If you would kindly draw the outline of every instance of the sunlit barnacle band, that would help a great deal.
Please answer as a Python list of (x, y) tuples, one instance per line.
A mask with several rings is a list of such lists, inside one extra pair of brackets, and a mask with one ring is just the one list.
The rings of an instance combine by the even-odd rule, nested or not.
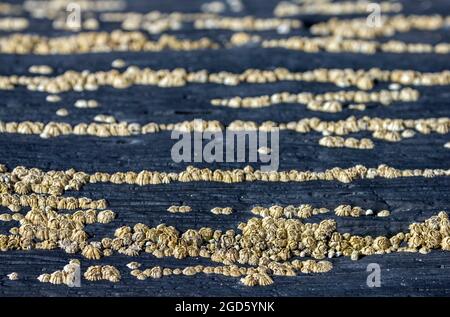
[[(189, 84), (204, 84), (211, 83), (229, 86), (234, 86), (246, 83), (259, 84), (289, 81), (325, 83), (332, 83), (339, 87), (347, 87), (354, 86), (362, 90), (369, 90), (375, 87), (377, 82), (395, 83), (404, 85), (421, 86), (441, 86), (450, 84), (450, 71), (446, 70), (434, 72), (423, 72), (412, 69), (399, 69), (389, 70), (377, 68), (363, 69), (320, 68), (297, 71), (279, 67), (273, 69), (247, 69), (239, 74), (225, 70), (218, 72), (212, 72), (205, 69), (190, 71), (184, 68), (166, 69), (141, 68), (137, 66), (129, 66), (123, 71), (113, 69), (102, 71), (85, 70), (81, 72), (73, 70), (67, 70), (61, 74), (53, 77), (49, 76), (50, 69), (44, 65), (36, 65), (30, 69), (31, 74), (38, 72), (42, 76), (10, 75), (0, 75), (0, 90), (10, 90), (21, 85), (32, 91), (42, 91), (54, 94), (70, 91), (94, 91), (103, 86), (110, 86), (117, 89), (125, 89), (134, 85), (155, 86), (165, 88), (185, 86)], [(415, 90), (407, 90), (401, 95), (392, 97), (403, 99), (412, 93), (416, 95)], [(361, 92), (353, 98), (360, 99), (367, 95)], [(382, 102), (387, 98), (392, 99), (387, 93), (382, 93)], [(273, 102), (278, 100), (275, 95)]]
[(233, 108), (261, 108), (275, 105), (283, 103), (295, 103), (305, 105), (310, 110), (326, 112), (340, 112), (343, 108), (343, 103), (362, 103), (375, 102), (387, 106), (395, 102), (410, 102), (419, 100), (419, 91), (410, 88), (406, 88), (399, 91), (395, 91), (383, 90), (375, 92), (359, 91), (349, 91), (329, 92), (322, 94), (315, 95), (310, 93), (304, 92), (294, 94), (287, 92), (281, 92), (270, 95), (243, 98), (239, 97), (235, 97), (227, 99), (215, 99), (211, 100), (211, 104), (215, 106), (223, 106)]
[[(174, 227), (163, 224), (153, 227), (140, 223), (133, 226), (122, 226), (117, 228), (113, 236), (94, 241), (86, 231), (86, 227), (95, 223), (105, 224), (114, 221), (115, 212), (108, 210), (75, 210), (81, 207), (95, 207), (103, 209), (107, 206), (105, 200), (96, 202), (83, 198), (60, 197), (65, 190), (81, 190), (84, 184), (91, 182), (108, 182), (120, 175), (101, 173), (87, 174), (73, 170), (44, 172), (36, 168), (28, 169), (19, 166), (9, 172), (2, 165), (2, 202), (18, 215), (22, 208), (31, 207), (23, 216), (7, 219), (18, 223), (17, 227), (11, 228), (9, 234), (0, 235), (0, 251), (33, 249), (50, 250), (61, 248), (68, 254), (80, 253), (85, 259), (96, 260), (118, 253), (135, 258), (142, 253), (149, 253), (158, 258), (169, 257), (180, 259), (199, 256), (224, 265), (222, 266), (198, 266), (179, 268), (165, 268), (155, 267), (141, 271), (138, 264), (130, 264), (131, 274), (140, 280), (180, 274), (191, 276), (201, 273), (239, 277), (244, 285), (251, 286), (273, 284), (272, 276), (294, 276), (299, 273), (327, 272), (332, 268), (332, 264), (323, 259), (344, 256), (356, 261), (359, 257), (396, 252), (416, 252), (427, 253), (434, 249), (450, 250), (450, 228), (447, 214), (442, 212), (421, 223), (413, 223), (407, 232), (401, 232), (388, 236), (362, 236), (338, 232), (335, 220), (326, 219), (316, 223), (304, 223), (300, 220), (329, 212), (328, 208), (315, 208), (311, 205), (255, 207), (251, 211), (258, 216), (237, 225), (238, 234), (234, 229), (223, 231), (208, 227), (179, 231)], [(339, 169), (342, 174), (359, 178), (419, 176), (431, 177), (448, 175), (448, 171), (438, 170), (399, 170), (386, 166), (372, 169), (359, 166), (349, 169)], [(112, 266), (93, 265), (85, 271), (84, 278), (91, 281), (105, 280), (118, 283), (121, 276), (120, 270)], [(73, 272), (68, 268), (39, 276), (39, 281), (65, 285)], [(374, 212), (357, 206), (341, 205), (335, 208), (336, 216), (358, 217), (362, 215), (370, 215)], [(140, 185), (150, 184), (154, 178), (149, 171), (142, 171), (149, 174), (145, 177), (140, 173), (123, 173), (123, 181)], [(237, 173), (242, 181), (257, 172), (249, 167), (243, 170), (228, 171), (233, 175)], [(183, 179), (183, 173), (190, 175), (192, 182), (203, 170), (191, 167), (177, 176)], [(169, 212), (187, 212), (191, 207), (174, 205), (168, 208)], [(214, 208), (214, 213), (230, 214), (228, 208)], [(320, 172), (303, 172), (311, 178), (320, 176)], [(376, 213), (380, 218), (390, 214), (386, 209)], [(295, 257), (310, 257), (316, 260), (298, 261)], [(337, 169), (322, 173), (335, 177)], [(76, 209), (71, 213), (61, 213), (60, 209)], [(50, 188), (54, 196), (45, 196)]]
[[(93, 122), (73, 124), (53, 121), (45, 123), (37, 121), (7, 122), (0, 121), (0, 134), (14, 134), (39, 135), (42, 139), (67, 135), (106, 137), (121, 137), (159, 133), (166, 131), (176, 131), (184, 133), (197, 132), (220, 132), (225, 130), (237, 132), (248, 131), (263, 131), (268, 132), (276, 130), (287, 131), (292, 131), (302, 134), (319, 132), (326, 136), (342, 136), (360, 132), (371, 132), (373, 138), (390, 142), (398, 142), (405, 138), (411, 138), (417, 133), (426, 135), (431, 133), (448, 134), (450, 130), (450, 118), (446, 117), (436, 118), (405, 119), (397, 118), (381, 118), (364, 116), (360, 118), (352, 116), (345, 119), (334, 121), (322, 120), (316, 117), (305, 118), (298, 121), (282, 122), (267, 121), (260, 123), (252, 121), (235, 120), (226, 125), (216, 120), (195, 120), (164, 124), (153, 122), (144, 124), (124, 122), (106, 123)], [(364, 140), (363, 144), (354, 140), (350, 141), (342, 140), (342, 146), (339, 146), (339, 139), (327, 138), (318, 143), (323, 146), (365, 148), (374, 148), (370, 141)]]
[[(399, 169), (383, 164), (376, 167), (368, 167), (361, 165), (345, 168), (337, 167), (320, 171), (297, 170), (277, 171), (271, 171), (267, 172), (256, 170), (251, 166), (240, 169), (223, 170), (219, 169), (212, 170), (208, 168), (198, 168), (191, 166), (180, 172), (169, 172), (144, 170), (137, 172), (132, 171), (111, 173), (101, 172), (88, 173), (72, 169), (64, 171), (44, 171), (37, 168), (29, 169), (23, 166), (16, 167), (9, 173), (4, 165), (0, 165), (0, 189), (6, 196), (4, 205), (9, 205), (8, 201), (16, 201), (23, 206), (34, 206), (46, 202), (51, 208), (60, 205), (73, 210), (79, 206), (86, 208), (93, 208), (87, 206), (96, 206), (96, 208), (105, 208), (107, 203), (102, 200), (94, 201), (83, 198), (66, 198), (44, 197), (40, 198), (32, 195), (26, 196), (30, 193), (60, 195), (67, 190), (81, 190), (84, 185), (91, 183), (134, 184), (140, 186), (166, 184), (173, 182), (211, 182), (234, 183), (262, 181), (267, 182), (291, 182), (326, 181), (338, 181), (344, 183), (349, 183), (361, 179), (368, 179), (381, 178), (388, 179), (414, 177), (420, 177), (429, 178), (450, 176), (450, 169)], [(185, 212), (190, 210), (188, 206), (173, 206), (169, 211), (177, 212), (182, 207)], [(10, 193), (19, 193), (25, 196), (21, 199)]]
[[(236, 227), (240, 231), (237, 235), (233, 229), (222, 231), (207, 227), (203, 227), (198, 230), (190, 229), (180, 233), (176, 228), (162, 224), (152, 228), (140, 222), (132, 227), (123, 226), (116, 229), (113, 237), (106, 237), (99, 241), (92, 241), (84, 229), (90, 223), (84, 214), (80, 217), (68, 214), (60, 214), (50, 208), (35, 208), (28, 212), (23, 219), (19, 220), (19, 227), (13, 227), (8, 235), (0, 235), (0, 249), (4, 252), (9, 250), (52, 249), (61, 248), (68, 253), (81, 253), (86, 259), (95, 260), (117, 253), (135, 257), (143, 252), (150, 253), (157, 258), (170, 257), (181, 259), (188, 257), (200, 257), (224, 264), (224, 267), (190, 267), (168, 271), (160, 268), (140, 271), (135, 268), (131, 273), (139, 279), (158, 278), (163, 275), (180, 274), (191, 276), (201, 272), (208, 274), (212, 273), (238, 277), (242, 275), (247, 275), (240, 281), (249, 286), (272, 284), (270, 275), (295, 276), (297, 270), (304, 273), (329, 271), (332, 267), (331, 263), (324, 261), (296, 261), (295, 257), (311, 257), (317, 260), (339, 256), (345, 256), (355, 260), (362, 256), (366, 256), (396, 252), (415, 252), (428, 253), (433, 249), (450, 250), (450, 225), (447, 213), (441, 212), (422, 223), (411, 224), (407, 233), (402, 232), (389, 236), (362, 236), (338, 232), (334, 219), (327, 219), (317, 223), (303, 223), (298, 219), (275, 218), (268, 216), (261, 218), (252, 218)], [(117, 283), (120, 279), (120, 272), (115, 266), (90, 266), (84, 274), (85, 278), (92, 281), (105, 280)], [(38, 277), (40, 281), (55, 284), (66, 283), (67, 276), (71, 272), (66, 269)], [(238, 264), (253, 266), (245, 269), (237, 267)]]

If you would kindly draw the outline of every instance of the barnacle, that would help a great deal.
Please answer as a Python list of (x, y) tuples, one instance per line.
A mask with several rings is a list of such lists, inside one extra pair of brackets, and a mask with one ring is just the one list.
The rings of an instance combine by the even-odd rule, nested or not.
[(212, 209), (211, 208), (211, 212), (214, 214), (219, 215), (230, 215), (233, 211), (234, 210), (230, 207), (216, 207)]
[(89, 280), (90, 281), (98, 281), (103, 279), (102, 266), (100, 265), (94, 265), (96, 266), (92, 266), (88, 267), (84, 274), (85, 279)]
[(7, 222), (12, 220), (12, 218), (11, 214), (0, 214), (0, 221), (4, 221)]
[(182, 274), (182, 270), (180, 268), (176, 268), (172, 270), (172, 274), (177, 275), (178, 275)]
[(140, 263), (136, 262), (131, 262), (127, 264), (127, 267), (132, 270), (138, 269), (141, 265)]
[(97, 222), (102, 223), (109, 223), (114, 220), (115, 216), (115, 214), (113, 211), (109, 210), (103, 210), (99, 212), (97, 216)]
[(341, 205), (335, 208), (335, 214), (338, 216), (350, 216), (352, 211), (352, 207), (349, 205)]
[(259, 281), (256, 275), (255, 277), (255, 274), (250, 274), (239, 280), (246, 286), (255, 286), (259, 284)]
[(93, 259), (97, 260), (101, 258), (102, 254), (101, 250), (97, 247), (91, 244), (89, 244), (84, 247), (82, 251), (82, 255), (88, 259)]
[(88, 239), (88, 234), (83, 230), (73, 230), (71, 236), (71, 240), (80, 244), (84, 242)]
[(152, 278), (161, 278), (163, 274), (163, 269), (161, 267), (157, 266), (150, 269), (144, 271), (145, 275)]
[(187, 267), (183, 269), (183, 275), (190, 276), (195, 275), (197, 273), (194, 267)]
[(379, 217), (388, 217), (390, 214), (391, 213), (387, 210), (383, 210), (377, 213), (378, 218)]
[(49, 282), (52, 284), (56, 284), (56, 285), (65, 283), (65, 279), (66, 279), (65, 273), (62, 271), (56, 271), (50, 274)]
[[(114, 218), (112, 210), (97, 211), (93, 208), (104, 205), (103, 200), (95, 201), (85, 198), (74, 199), (69, 197), (53, 196), (46, 197), (42, 194), (34, 193), (27, 196), (8, 194), (8, 188), (0, 195), (1, 204), (6, 206), (17, 205), (32, 208), (23, 218), (20, 213), (0, 215), (0, 219), (19, 221), (19, 226), (11, 228), (8, 235), (0, 235), (0, 250), (23, 249), (52, 249), (58, 246), (70, 253), (79, 252), (88, 259), (99, 259), (102, 255), (109, 256), (114, 251), (131, 256), (138, 256), (143, 250), (158, 257), (174, 257), (180, 259), (187, 257), (208, 257), (224, 266), (206, 267), (200, 265), (174, 269), (155, 267), (139, 271), (137, 262), (128, 263), (131, 273), (139, 279), (156, 278), (172, 274), (192, 276), (201, 272), (208, 274), (212, 273), (238, 277), (245, 275), (241, 282), (250, 285), (269, 285), (273, 282), (269, 275), (294, 276), (298, 270), (305, 273), (328, 272), (333, 267), (329, 261), (289, 261), (295, 256), (307, 256), (321, 260), (326, 257), (345, 256), (355, 260), (362, 256), (401, 251), (410, 251), (427, 253), (436, 248), (448, 250), (450, 228), (447, 214), (443, 212), (421, 223), (411, 224), (408, 234), (399, 233), (390, 237), (357, 236), (336, 231), (336, 222), (330, 218), (317, 223), (303, 223), (301, 219), (327, 212), (327, 208), (315, 208), (308, 204), (283, 206), (255, 207), (251, 211), (259, 216), (237, 225), (238, 233), (233, 230), (216, 230), (206, 227), (179, 232), (173, 227), (161, 224), (153, 228), (141, 223), (117, 228), (113, 237), (105, 237), (99, 242), (88, 242), (88, 234), (83, 227), (96, 221), (106, 223)], [(442, 170), (400, 170), (384, 165), (371, 169), (359, 165), (346, 169), (337, 168), (318, 173), (309, 171), (271, 172), (256, 171), (247, 167), (243, 170), (216, 171), (188, 167), (185, 172), (190, 180), (212, 181), (216, 172), (224, 181), (235, 182), (245, 181), (251, 173), (256, 180), (275, 181), (284, 179), (321, 180), (370, 178), (377, 177), (400, 177), (404, 175), (419, 175), (431, 177), (448, 173)], [(55, 187), (54, 191), (65, 188), (77, 173), (71, 169), (65, 173), (53, 172), (52, 178), (41, 180), (42, 186)], [(112, 281), (120, 281), (120, 272), (112, 266), (93, 266), (88, 277), (94, 280), (104, 279)], [(91, 175), (77, 176), (81, 183), (87, 181), (102, 182), (128, 175), (130, 182), (134, 182), (139, 174), (95, 173)], [(368, 212), (361, 208), (348, 205), (340, 205), (335, 210), (337, 215), (356, 217)], [(52, 281), (56, 283), (67, 283), (74, 271), (70, 264), (65, 266), (63, 271), (53, 273)], [(154, 183), (166, 176), (175, 181), (180, 176), (147, 171), (148, 183)], [(60, 213), (58, 208), (70, 209), (84, 207), (90, 209), (69, 214)], [(15, 172), (24, 184), (28, 181), (25, 176), (30, 171), (19, 168)], [(175, 206), (174, 210), (180, 211), (191, 210), (187, 206)], [(230, 207), (217, 208), (212, 210), (220, 214)], [(247, 268), (237, 267), (235, 262), (254, 266)], [(322, 123), (316, 121), (313, 129), (321, 129)], [(52, 275), (44, 275), (40, 279), (50, 281)], [(398, 129), (394, 123), (389, 129)]]
[(97, 211), (93, 209), (89, 209), (84, 211), (85, 216), (85, 220), (87, 224), (92, 224), (96, 222), (97, 220)]
[(374, 240), (373, 245), (374, 248), (379, 251), (387, 251), (390, 246), (391, 245), (389, 239), (385, 237), (381, 236), (379, 237), (378, 237)]
[(122, 238), (122, 239), (126, 237), (131, 234), (132, 231), (130, 227), (126, 226), (123, 226), (115, 230), (114, 236), (118, 238)]
[(441, 246), (443, 250), (450, 251), (450, 236), (446, 236), (448, 237), (443, 238), (441, 242)]
[(111, 282), (116, 282), (120, 281), (121, 277), (119, 270), (113, 266), (109, 265), (106, 265), (101, 267), (101, 271), (102, 277), (103, 280), (107, 280)]
[(42, 283), (49, 283), (50, 281), (51, 275), (46, 273), (40, 275), (36, 278)]

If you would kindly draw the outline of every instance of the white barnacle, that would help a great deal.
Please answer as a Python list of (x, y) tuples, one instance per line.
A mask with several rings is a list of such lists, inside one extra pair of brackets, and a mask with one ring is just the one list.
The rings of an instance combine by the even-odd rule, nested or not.
[(242, 277), (240, 281), (246, 286), (250, 286), (250, 287), (258, 285), (259, 282), (257, 278), (254, 274), (248, 274), (250, 275), (246, 275), (243, 279)]
[(113, 266), (109, 265), (106, 265), (101, 268), (102, 278), (104, 280), (106, 280), (112, 282), (119, 282), (121, 278), (121, 276), (119, 270)]
[(171, 205), (173, 206), (171, 206), (166, 210), (169, 211), (171, 213), (175, 213), (179, 212), (179, 206)]
[(40, 281), (38, 282), (44, 283), (48, 283), (50, 282), (50, 278), (51, 276), (52, 275), (45, 273), (40, 275), (36, 278)]
[(84, 247), (82, 251), (82, 255), (88, 259), (93, 259), (97, 260), (101, 258), (102, 254), (101, 250), (97, 247), (91, 244), (89, 244)]
[(127, 264), (127, 266), (129, 269), (134, 270), (138, 269), (141, 265), (140, 263), (136, 262), (131, 262)]
[(230, 215), (233, 211), (234, 210), (230, 207), (216, 207), (212, 209), (211, 208), (211, 212), (214, 214), (219, 215)]
[(102, 223), (104, 224), (109, 223), (114, 220), (115, 216), (115, 214), (113, 211), (109, 210), (102, 210), (104, 211), (100, 211), (97, 216), (97, 221), (98, 223)]
[(172, 213), (186, 213), (192, 211), (192, 208), (190, 206), (184, 205), (178, 206), (175, 205), (171, 206), (166, 210)]
[(57, 95), (49, 95), (46, 97), (46, 101), (48, 102), (55, 103), (61, 101), (61, 97), (60, 97)]
[(86, 279), (90, 281), (98, 281), (103, 279), (102, 268), (102, 266), (100, 265), (94, 265), (96, 266), (91, 266), (85, 271), (84, 275), (85, 279)]
[(377, 213), (377, 217), (388, 217), (390, 215), (390, 211), (386, 210), (383, 210)]
[(111, 64), (112, 67), (115, 68), (122, 68), (126, 66), (126, 62), (122, 59), (115, 59)]

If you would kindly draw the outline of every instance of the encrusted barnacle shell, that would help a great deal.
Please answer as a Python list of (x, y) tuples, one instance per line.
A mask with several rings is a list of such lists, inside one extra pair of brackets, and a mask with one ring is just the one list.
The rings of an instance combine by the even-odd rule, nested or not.
[(107, 224), (105, 223), (109, 223), (113, 221), (115, 217), (116, 216), (114, 212), (110, 210), (101, 210), (97, 215), (97, 222)]
[(82, 255), (88, 259), (91, 259), (98, 260), (102, 257), (102, 253), (100, 249), (97, 247), (91, 244), (89, 244), (84, 247), (82, 251)]

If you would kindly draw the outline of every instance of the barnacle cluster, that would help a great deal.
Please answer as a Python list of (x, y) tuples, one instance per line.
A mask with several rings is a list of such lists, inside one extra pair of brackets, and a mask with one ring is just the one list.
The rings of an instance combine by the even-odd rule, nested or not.
[(96, 281), (105, 280), (116, 283), (120, 281), (121, 277), (119, 270), (115, 267), (110, 265), (94, 265), (96, 266), (92, 266), (88, 267), (84, 275), (85, 278), (90, 281)]
[[(140, 186), (164, 184), (175, 182), (211, 182), (234, 183), (259, 181), (272, 182), (303, 182), (320, 180), (325, 181), (336, 181), (347, 183), (360, 179), (418, 177), (432, 178), (450, 176), (450, 170), (440, 169), (398, 169), (381, 163), (377, 168), (372, 168), (361, 165), (345, 168), (336, 167), (319, 172), (304, 170), (272, 171), (268, 172), (257, 170), (250, 166), (240, 169), (227, 170), (203, 168), (204, 169), (189, 166), (182, 172), (166, 172), (143, 170), (139, 172), (117, 172), (113, 173), (99, 172), (90, 173), (78, 172), (73, 169), (65, 171), (46, 171), (36, 168), (29, 169), (23, 166), (17, 166), (9, 173), (4, 165), (0, 165), (0, 203), (13, 211), (18, 211), (25, 206), (34, 207), (64, 209), (106, 209), (106, 203), (105, 199), (93, 200), (88, 198), (60, 197), (67, 190), (81, 190), (84, 185), (91, 183), (134, 184)], [(104, 211), (100, 216), (101, 221), (115, 216), (111, 211)], [(172, 212), (180, 211), (180, 207), (183, 207), (181, 212), (189, 212), (191, 207), (175, 206), (170, 208)]]
[[(49, 37), (17, 33), (0, 39), (0, 52), (7, 54), (34, 54), (38, 55), (61, 54), (76, 54), (96, 52), (115, 52), (125, 50), (131, 52), (159, 52), (164, 50), (187, 51), (206, 49), (217, 49), (222, 46), (210, 38), (204, 37), (197, 40), (182, 39), (171, 35), (163, 34), (155, 41), (150, 40), (145, 33), (138, 31), (131, 31), (115, 30), (111, 32), (84, 32), (69, 36)], [(313, 53), (324, 51), (333, 53), (346, 52), (364, 54), (374, 54), (378, 52), (399, 53), (423, 53), (446, 54), (450, 53), (450, 44), (444, 42), (435, 44), (421, 43), (411, 43), (395, 40), (384, 42), (371, 41), (359, 39), (343, 39), (337, 36), (319, 37), (306, 37), (294, 36), (285, 38), (265, 39), (259, 42), (262, 48), (282, 48)], [(280, 24), (287, 28), (290, 24)], [(81, 41), (84, 45), (80, 46)]]
[(192, 211), (192, 208), (189, 206), (183, 205), (179, 206), (175, 205), (171, 205), (167, 210), (168, 211), (171, 213), (186, 213)]
[(330, 211), (326, 208), (315, 208), (309, 204), (304, 204), (297, 206), (289, 205), (284, 207), (277, 205), (273, 205), (269, 207), (256, 206), (252, 208), (251, 213), (264, 217), (280, 218), (282, 217), (287, 218), (291, 218), (296, 217), (305, 219), (313, 216), (314, 215), (327, 213)]
[[(138, 264), (130, 264), (131, 274), (141, 280), (179, 274), (191, 276), (199, 273), (212, 274), (219, 274), (238, 277), (245, 276), (243, 282), (247, 285), (264, 285), (264, 283), (246, 283), (255, 274), (294, 276), (296, 272), (309, 273), (326, 272), (332, 268), (331, 263), (322, 260), (339, 256), (345, 256), (355, 260), (361, 256), (399, 252), (428, 252), (432, 249), (449, 249), (449, 223), (448, 216), (444, 211), (422, 223), (411, 224), (409, 232), (396, 234), (389, 237), (383, 236), (361, 236), (337, 232), (335, 220), (327, 219), (317, 223), (303, 223), (298, 220), (267, 216), (260, 218), (252, 218), (238, 226), (241, 233), (230, 230), (224, 232), (207, 227), (196, 230), (190, 229), (184, 232), (179, 232), (173, 227), (162, 224), (152, 228), (142, 224), (137, 224), (133, 227), (121, 227), (116, 231), (114, 240), (122, 241), (114, 249), (120, 245), (119, 252), (131, 248), (136, 251), (150, 253), (157, 257), (174, 257), (178, 259), (201, 256), (223, 264), (225, 266), (211, 267), (202, 265), (180, 268), (166, 268), (156, 267), (140, 270)], [(295, 257), (311, 257), (317, 260), (297, 261)], [(354, 207), (350, 210), (356, 217), (356, 210), (361, 211)], [(238, 266), (250, 264), (251, 268)], [(339, 207), (336, 212), (347, 208)]]
[(373, 149), (374, 145), (373, 141), (367, 138), (358, 139), (351, 137), (345, 138), (338, 136), (324, 136), (319, 140), (319, 144), (326, 147), (334, 147), (341, 148), (343, 147), (357, 149)]
[[(233, 73), (228, 71), (212, 72), (204, 69), (196, 71), (190, 71), (184, 68), (168, 69), (162, 69), (140, 68), (136, 66), (129, 66), (123, 72), (116, 69), (104, 71), (96, 71), (86, 70), (81, 72), (73, 70), (68, 70), (55, 77), (46, 76), (6, 75), (0, 76), (0, 90), (13, 89), (17, 86), (23, 86), (32, 91), (38, 90), (54, 94), (70, 91), (91, 91), (96, 90), (103, 86), (110, 86), (117, 89), (123, 89), (135, 85), (146, 85), (166, 88), (184, 86), (190, 84), (205, 84), (210, 83), (234, 86), (245, 83), (254, 84), (260, 84), (283, 81), (292, 81), (326, 83), (332, 83), (339, 87), (355, 86), (361, 90), (345, 92), (330, 92), (323, 94), (302, 93), (294, 94), (286, 92), (276, 93), (270, 96), (254, 97), (245, 98), (213, 99), (212, 104), (233, 107), (262, 107), (284, 102), (289, 102), (297, 101), (312, 108), (317, 108), (317, 102), (324, 101), (337, 101), (346, 102), (362, 100), (377, 101), (385, 105), (397, 101), (405, 101), (412, 98), (417, 98), (419, 92), (410, 88), (404, 88), (402, 92), (392, 92), (388, 90), (375, 91), (368, 93), (363, 91), (373, 89), (377, 82), (385, 82), (411, 86), (433, 86), (448, 85), (450, 81), (450, 72), (446, 70), (435, 72), (423, 72), (407, 69), (384, 70), (379, 68), (361, 69), (320, 68), (303, 71), (293, 71), (286, 68), (264, 69), (248, 69), (240, 73)], [(37, 65), (29, 70), (46, 75), (52, 71), (48, 67)], [(325, 111), (331, 111), (334, 107), (322, 106), (316, 110)]]
[(194, 266), (189, 266), (178, 268), (165, 268), (158, 266), (153, 267), (142, 270), (134, 269), (129, 273), (133, 276), (140, 280), (144, 280), (148, 278), (157, 279), (172, 275), (178, 275), (193, 276), (199, 274), (203, 274), (210, 275), (214, 274), (239, 278), (243, 277), (239, 280), (246, 286), (266, 286), (273, 283), (272, 276), (295, 276), (299, 273), (324, 273), (332, 270), (332, 262), (321, 260), (323, 261), (305, 260), (306, 261), (293, 260), (295, 261), (283, 263), (271, 262), (266, 265), (262, 265), (257, 267), (247, 267), (235, 265), (211, 266), (198, 265)]
[[(320, 1), (301, 1), (305, 3), (296, 3), (285, 1), (280, 2), (274, 9), (274, 15), (279, 17), (288, 16), (294, 16), (300, 14), (321, 14), (342, 15), (360, 13), (367, 13), (367, 6), (368, 2), (364, 0), (352, 1), (344, 1), (334, 2), (330, 0), (322, 0)], [(382, 12), (399, 12), (403, 7), (401, 3), (389, 1), (381, 1), (379, 4)]]
[(80, 261), (72, 258), (69, 262), (62, 270), (58, 270), (51, 273), (44, 273), (36, 278), (42, 283), (49, 283), (57, 285), (60, 284), (64, 284), (69, 286), (74, 284), (76, 282), (77, 276), (80, 270)]
[(366, 19), (361, 18), (343, 19), (334, 18), (327, 21), (314, 24), (310, 29), (313, 35), (332, 35), (350, 38), (363, 38), (370, 39), (378, 37), (391, 36), (397, 33), (406, 32), (413, 30), (421, 30), (428, 31), (441, 29), (450, 24), (450, 19), (448, 16), (434, 15), (410, 15), (406, 16), (401, 14), (400, 15), (388, 16), (383, 17), (382, 24), (369, 26)]
[[(187, 50), (210, 49), (218, 48), (218, 44), (207, 38), (202, 38), (198, 40), (180, 39), (174, 36), (168, 35), (162, 35), (157, 41), (151, 41), (145, 33), (134, 31), (129, 32), (120, 30), (115, 30), (112, 32), (85, 32), (75, 35), (56, 37), (49, 37), (38, 35), (22, 34), (20, 33), (0, 38), (0, 52), (8, 54), (34, 54), (38, 55), (59, 54), (69, 54), (95, 52), (107, 52), (122, 51), (126, 48), (132, 52), (144, 51), (151, 52), (161, 51), (165, 49), (187, 51)], [(83, 42), (83, 45), (78, 44)]]
[(110, 118), (101, 122), (81, 123), (74, 125), (68, 123), (51, 121), (47, 123), (37, 121), (7, 122), (0, 121), (0, 133), (10, 134), (15, 133), (31, 135), (38, 135), (42, 138), (48, 138), (69, 135), (106, 137), (127, 136), (157, 133), (163, 131), (178, 131), (183, 133), (200, 132), (226, 132), (236, 133), (252, 131), (263, 131), (267, 132), (278, 130), (294, 131), (302, 134), (319, 132), (326, 136), (318, 142), (322, 146), (343, 147), (366, 149), (373, 148), (373, 142), (366, 138), (359, 140), (352, 137), (343, 140), (342, 136), (360, 132), (371, 132), (373, 138), (390, 142), (398, 142), (405, 138), (411, 138), (417, 133), (427, 135), (433, 133), (448, 134), (450, 130), (450, 119), (446, 117), (436, 118), (407, 119), (391, 118), (363, 117), (358, 119), (354, 115), (343, 120), (333, 121), (322, 120), (316, 117), (308, 118), (284, 123), (269, 121), (259, 123), (251, 121), (234, 120), (226, 126), (217, 120), (206, 121), (202, 120), (196, 120), (165, 124), (150, 122), (143, 125), (137, 123), (121, 122), (116, 122)]
[(373, 92), (367, 92), (366, 90), (373, 88), (373, 83), (371, 79), (367, 77), (361, 77), (355, 84), (365, 90), (351, 91), (328, 92), (321, 94), (316, 94), (305, 92), (295, 94), (287, 92), (281, 92), (270, 95), (266, 95), (254, 97), (234, 97), (226, 99), (215, 99), (211, 100), (211, 104), (215, 106), (224, 106), (234, 108), (259, 108), (271, 106), (283, 103), (288, 103), (303, 104), (309, 109), (315, 111), (336, 113), (343, 110), (343, 104), (377, 102), (387, 106), (394, 102), (402, 101), (405, 102), (418, 100), (420, 94), (417, 90), (409, 88), (404, 88), (401, 90), (384, 90)]
[[(251, 212), (262, 217), (283, 218), (295, 218), (306, 219), (316, 215), (329, 213), (330, 209), (323, 207), (314, 207), (309, 204), (302, 204), (297, 206), (291, 205), (283, 206), (277, 205), (273, 205), (269, 207), (256, 206), (251, 209)], [(344, 205), (339, 205), (334, 210), (336, 216), (343, 217), (356, 217), (373, 215), (375, 213), (370, 209), (364, 209), (358, 206)], [(382, 217), (386, 217), (390, 215), (389, 210), (383, 210), (377, 213), (377, 216)]]
[(364, 54), (372, 55), (378, 52), (402, 54), (412, 53), (416, 54), (420, 53), (425, 54), (449, 54), (450, 50), (450, 44), (444, 42), (436, 44), (420, 43), (410, 43), (397, 40), (391, 40), (386, 42), (370, 40), (354, 39), (344, 39), (337, 36), (321, 37), (309, 37), (293, 36), (285, 38), (266, 39), (261, 42), (262, 48), (282, 48), (290, 50), (301, 51), (311, 53), (323, 52), (338, 53), (342, 52)]
[(211, 213), (218, 215), (229, 215), (233, 213), (233, 208), (229, 207), (213, 207), (215, 208), (211, 209)]
[[(84, 198), (62, 197), (64, 190), (79, 190), (89, 182), (112, 182), (144, 185), (153, 183), (156, 177), (168, 177), (172, 180), (185, 181), (213, 181), (220, 174), (224, 182), (226, 173), (230, 173), (228, 181), (253, 181), (267, 174), (267, 181), (288, 181), (301, 176), (304, 180), (319, 179), (338, 180), (347, 182), (358, 178), (423, 176), (428, 177), (448, 175), (448, 171), (436, 170), (399, 170), (383, 165), (374, 170), (359, 166), (348, 169), (333, 169), (322, 173), (295, 171), (263, 174), (248, 167), (243, 170), (215, 171), (190, 167), (185, 171), (174, 175), (149, 171), (107, 174), (99, 172), (89, 174), (73, 170), (45, 172), (35, 168), (16, 167), (10, 173), (2, 164), (0, 182), (2, 203), (14, 212), (10, 218), (2, 216), (5, 220), (18, 222), (20, 226), (11, 228), (10, 234), (0, 236), (0, 250), (61, 249), (70, 254), (79, 253), (88, 260), (96, 260), (118, 253), (134, 257), (146, 252), (158, 258), (169, 257), (180, 259), (188, 257), (203, 257), (222, 264), (216, 267), (200, 266), (180, 268), (154, 268), (139, 270), (139, 263), (130, 263), (131, 274), (142, 280), (175, 274), (194, 275), (201, 273), (241, 277), (245, 285), (271, 285), (273, 275), (295, 276), (297, 272), (308, 273), (325, 272), (331, 269), (331, 263), (322, 260), (339, 256), (345, 256), (355, 260), (362, 256), (395, 252), (417, 252), (426, 253), (433, 249), (449, 250), (449, 222), (447, 214), (442, 212), (422, 223), (412, 224), (409, 231), (388, 237), (359, 236), (338, 232), (334, 219), (326, 219), (318, 223), (304, 223), (300, 220), (329, 212), (328, 208), (316, 208), (310, 205), (255, 207), (251, 211), (258, 216), (239, 224), (236, 231), (232, 229), (223, 231), (207, 227), (180, 232), (176, 228), (162, 224), (153, 228), (141, 223), (130, 226), (122, 226), (116, 229), (113, 237), (105, 237), (98, 241), (91, 240), (84, 226), (96, 223), (108, 223), (114, 220), (115, 212), (106, 209), (105, 200), (94, 201)], [(120, 273), (115, 267), (96, 265), (88, 268), (84, 275), (87, 280), (105, 280), (116, 282), (120, 280)], [(72, 272), (68, 266), (63, 270), (41, 275), (39, 281), (65, 285)], [(341, 205), (335, 208), (336, 215), (356, 217), (373, 213), (360, 207), (347, 205)], [(173, 205), (168, 210), (172, 212), (189, 212), (191, 207)], [(232, 208), (213, 208), (214, 213), (229, 214)], [(24, 215), (18, 212), (23, 207), (32, 208)], [(296, 257), (311, 257), (316, 260), (299, 261)], [(386, 210), (376, 213), (380, 216), (386, 216), (390, 213)], [(61, 209), (72, 209), (73, 213), (62, 213)]]

